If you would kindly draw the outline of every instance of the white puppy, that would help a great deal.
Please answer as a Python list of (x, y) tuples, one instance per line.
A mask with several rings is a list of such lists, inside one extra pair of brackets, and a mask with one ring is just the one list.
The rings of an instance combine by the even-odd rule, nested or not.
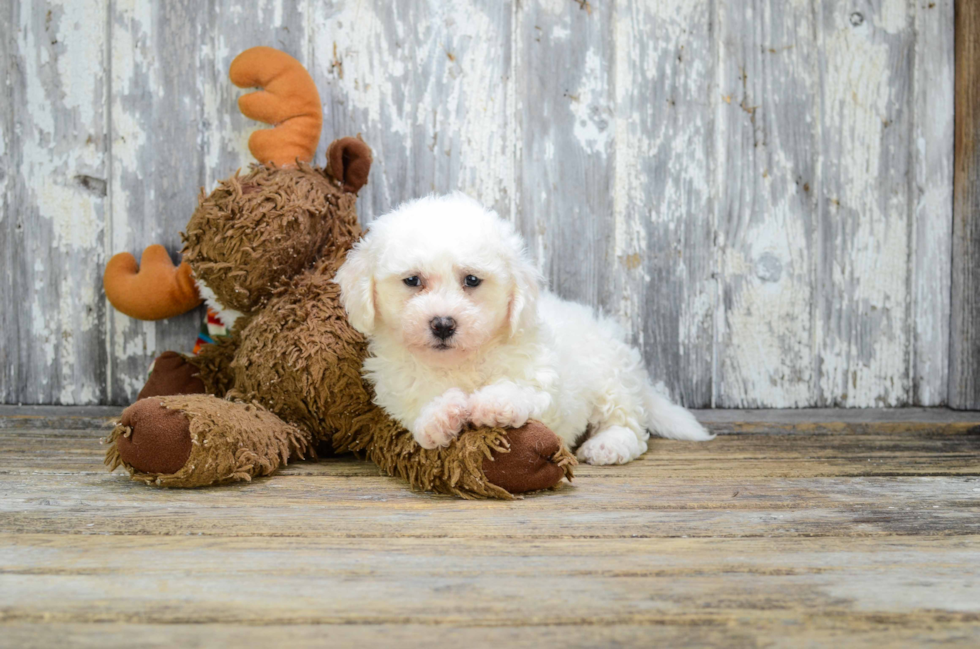
[(703, 440), (712, 438), (689, 412), (655, 392), (637, 351), (626, 344), (619, 328), (608, 319), (597, 319), (588, 308), (539, 291), (539, 274), (526, 256), (523, 241), (510, 224), (461, 193), (412, 201), (374, 221), (365, 237), (350, 252), (336, 276), (351, 325), (369, 338), (369, 355), (364, 365), (365, 374), (376, 390), (375, 402), (413, 433), (415, 440), (426, 449), (448, 445), (466, 424), (520, 428), (529, 418), (544, 422), (571, 448), (589, 430), (591, 435), (578, 450), (578, 458), (592, 464), (622, 464), (644, 453), (649, 430), (674, 439)]

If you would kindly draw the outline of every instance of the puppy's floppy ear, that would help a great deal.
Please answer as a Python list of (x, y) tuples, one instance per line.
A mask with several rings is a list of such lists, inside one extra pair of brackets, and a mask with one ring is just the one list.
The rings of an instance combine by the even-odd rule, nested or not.
[(514, 284), (511, 291), (509, 309), (509, 332), (512, 337), (536, 318), (536, 304), (539, 294), (540, 275), (535, 267), (528, 262), (524, 257), (520, 255), (513, 266)]
[(348, 315), (348, 320), (355, 330), (365, 335), (369, 335), (373, 332), (375, 323), (375, 289), (374, 272), (372, 258), (362, 241), (348, 252), (345, 262), (337, 271), (334, 280), (341, 287), (341, 302)]

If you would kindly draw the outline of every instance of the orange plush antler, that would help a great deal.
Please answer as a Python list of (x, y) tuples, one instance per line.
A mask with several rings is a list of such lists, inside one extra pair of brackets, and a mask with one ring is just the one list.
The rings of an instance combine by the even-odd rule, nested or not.
[(317, 89), (311, 76), (297, 60), (285, 53), (270, 47), (253, 47), (239, 54), (232, 63), (229, 72), (230, 80), (238, 87), (259, 87), (263, 90), (243, 95), (238, 102), (240, 110), (245, 116), (273, 125), (274, 128), (254, 132), (249, 139), (249, 148), (253, 156), (262, 164), (273, 163), (279, 166), (294, 166), (298, 160), (309, 163), (314, 157), (322, 126), (322, 107)]
[(105, 292), (111, 304), (122, 313), (141, 320), (160, 320), (185, 313), (201, 303), (190, 268), (186, 262), (175, 268), (168, 253), (162, 245), (151, 245), (144, 250), (140, 266), (131, 253), (120, 253), (113, 256), (107, 265), (104, 275)]

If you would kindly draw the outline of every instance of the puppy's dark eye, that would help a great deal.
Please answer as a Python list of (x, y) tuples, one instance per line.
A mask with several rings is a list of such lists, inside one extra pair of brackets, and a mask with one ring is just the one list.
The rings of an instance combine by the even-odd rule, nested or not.
[(482, 283), (482, 279), (479, 278), (473, 275), (469, 275), (464, 278), (464, 285), (467, 287), (477, 287)]
[(411, 276), (404, 279), (403, 281), (407, 286), (414, 287), (419, 287), (421, 284), (420, 278), (417, 276)]

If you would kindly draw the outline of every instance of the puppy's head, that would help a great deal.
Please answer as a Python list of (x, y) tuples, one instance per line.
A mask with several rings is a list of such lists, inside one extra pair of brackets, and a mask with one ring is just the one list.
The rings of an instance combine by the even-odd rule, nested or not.
[(397, 343), (429, 363), (456, 364), (495, 339), (508, 339), (534, 323), (539, 276), (525, 255), (523, 242), (511, 225), (469, 198), (459, 193), (443, 197), (429, 197), (410, 202), (374, 221), (366, 235), (352, 248), (334, 280), (340, 284), (342, 300), (352, 326), (364, 335)]

